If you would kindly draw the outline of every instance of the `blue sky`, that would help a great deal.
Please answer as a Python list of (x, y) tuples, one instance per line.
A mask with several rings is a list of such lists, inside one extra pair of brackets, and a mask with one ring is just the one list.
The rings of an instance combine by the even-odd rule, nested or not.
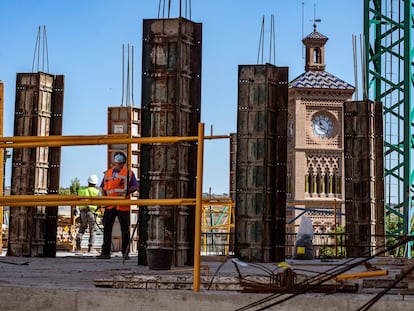
[[(107, 107), (122, 105), (122, 45), (134, 46), (134, 106), (140, 107), (141, 81), (142, 20), (158, 17), (159, 0), (18, 0), (20, 1), (0, 1), (0, 77), (5, 87), (4, 136), (13, 136), (16, 73), (31, 72), (38, 27), (46, 26), (49, 73), (65, 75), (63, 135), (94, 135), (107, 133)], [(262, 18), (265, 18), (264, 41), (264, 62), (269, 61), (270, 39), (270, 18), (274, 14), (275, 30), (276, 66), (289, 66), (289, 81), (304, 72), (303, 46), (300, 39), (313, 31), (313, 18), (321, 19), (316, 30), (329, 38), (326, 47), (326, 71), (354, 85), (352, 35), (360, 36), (363, 31), (363, 1), (357, 0), (340, 1), (336, 0), (191, 0), (191, 20), (203, 24), (202, 61), (202, 97), (201, 122), (205, 123), (206, 135), (210, 134), (211, 127), (214, 135), (227, 135), (236, 131), (237, 113), (237, 75), (238, 65), (257, 64)], [(61, 170), (61, 187), (68, 187), (72, 179), (77, 178), (84, 184), (91, 173), (101, 177), (106, 167), (106, 146), (62, 147)], [(218, 194), (229, 192), (229, 140), (205, 141), (203, 190)], [(170, 18), (178, 17), (179, 0), (172, 0)], [(6, 171), (6, 186), (10, 185), (10, 162)], [(190, 19), (189, 8), (181, 14)], [(182, 0), (183, 9), (189, 1)], [(167, 7), (163, 15), (167, 18)]]

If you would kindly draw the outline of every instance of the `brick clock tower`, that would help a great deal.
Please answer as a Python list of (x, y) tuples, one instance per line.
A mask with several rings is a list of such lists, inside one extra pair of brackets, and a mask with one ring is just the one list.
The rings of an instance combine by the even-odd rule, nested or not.
[(288, 122), (287, 200), (288, 206), (286, 217), (288, 225), (287, 232), (293, 232), (293, 224), (299, 225), (300, 215), (305, 215), (311, 219), (316, 232), (326, 233), (332, 230), (335, 224), (344, 224), (344, 219), (339, 216), (344, 209), (344, 147), (343, 124), (343, 105), (345, 101), (351, 101), (355, 89), (352, 85), (325, 71), (325, 46), (328, 38), (316, 31), (316, 25), (314, 31), (302, 40), (306, 50), (305, 72), (289, 83)]

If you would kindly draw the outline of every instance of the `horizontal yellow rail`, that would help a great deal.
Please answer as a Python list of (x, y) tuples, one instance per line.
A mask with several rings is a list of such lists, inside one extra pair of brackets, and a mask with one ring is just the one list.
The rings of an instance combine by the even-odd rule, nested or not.
[(191, 198), (179, 199), (128, 199), (116, 197), (104, 197), (106, 196), (98, 197), (80, 196), (60, 195), (14, 195), (10, 196), (0, 196), (0, 205), (7, 206), (39, 206), (86, 205), (108, 206), (111, 205), (165, 205), (195, 205), (196, 200)]
[(218, 225), (208, 226), (208, 229), (221, 229), (225, 228), (225, 229), (229, 228), (233, 228), (235, 227), (234, 224), (220, 224), (222, 225)]
[(204, 208), (205, 208), (209, 206), (225, 206), (234, 205), (234, 203), (232, 199), (230, 198), (204, 198), (202, 204)]
[(308, 207), (313, 206), (317, 207), (326, 206), (331, 207), (337, 204), (339, 205), (345, 202), (342, 200), (336, 200), (336, 203), (331, 201), (326, 201), (315, 199), (315, 202), (307, 201), (302, 201), (286, 202), (286, 206), (292, 206), (294, 207), (299, 205), (308, 206)]
[[(110, 134), (108, 135), (74, 136), (28, 136), (6, 137), (0, 137), (0, 148), (21, 148), (50, 147), (67, 146), (90, 145), (124, 144), (131, 144), (136, 143), (140, 144), (163, 143), (174, 143), (188, 141), (196, 141), (199, 136), (190, 136), (184, 137), (176, 136), (154, 137), (129, 137), (128, 134)], [(225, 135), (218, 135), (216, 136), (205, 136), (204, 139), (221, 139), (228, 138), (231, 136)]]
[[(0, 196), (0, 206), (52, 206), (75, 205), (95, 205), (99, 206), (120, 205), (136, 205), (140, 206), (159, 205), (165, 206), (166, 205), (196, 205), (196, 198), (164, 199), (128, 199), (117, 197), (98, 196), (94, 197), (87, 196), (57, 195), (10, 195), (8, 196)], [(210, 206), (212, 199), (203, 199), (202, 204)]]

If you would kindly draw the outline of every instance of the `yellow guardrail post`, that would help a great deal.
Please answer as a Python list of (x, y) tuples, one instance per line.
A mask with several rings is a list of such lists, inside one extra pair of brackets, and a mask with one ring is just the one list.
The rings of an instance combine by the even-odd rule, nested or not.
[(204, 144), (204, 124), (199, 122), (198, 131), (198, 139), (197, 162), (197, 169), (196, 192), (196, 197), (195, 220), (195, 230), (194, 253), (194, 270), (193, 291), (199, 292), (200, 288), (200, 259), (201, 237), (201, 222), (202, 202), (203, 204), (202, 195), (203, 164)]
[[(3, 136), (3, 126), (4, 106), (4, 86), (3, 82), (0, 81), (0, 136)], [(4, 158), (4, 149), (0, 148), (0, 158), (1, 162), (0, 167), (0, 196), (3, 196), (4, 182), (3, 183), (4, 177), (4, 162), (3, 164)], [(0, 256), (2, 252), (3, 241), (2, 237), (3, 229), (3, 214), (4, 210), (3, 206), (0, 206), (0, 225), (1, 229), (0, 240)]]

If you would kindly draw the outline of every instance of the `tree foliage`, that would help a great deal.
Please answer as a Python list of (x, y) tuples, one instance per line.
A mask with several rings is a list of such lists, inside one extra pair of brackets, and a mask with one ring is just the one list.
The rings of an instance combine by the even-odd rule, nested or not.
[(80, 187), (80, 182), (78, 178), (77, 177), (73, 180), (71, 180), (70, 190), (70, 194), (73, 195), (78, 195), (78, 194)]
[(344, 225), (338, 225), (335, 232), (334, 230), (328, 232), (328, 237), (330, 241), (329, 245), (323, 245), (320, 249), (320, 256), (323, 257), (345, 257), (346, 255), (345, 239), (346, 237), (346, 230)]

